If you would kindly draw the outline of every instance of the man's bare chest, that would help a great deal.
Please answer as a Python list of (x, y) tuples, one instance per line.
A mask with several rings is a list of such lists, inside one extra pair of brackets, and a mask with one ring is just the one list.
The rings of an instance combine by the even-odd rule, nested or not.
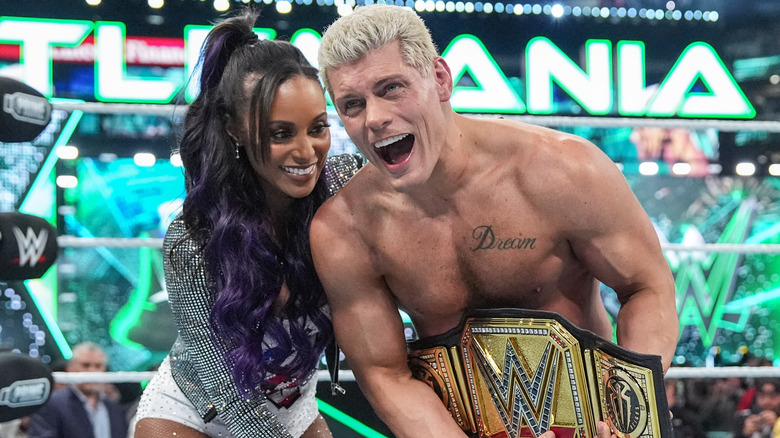
[(537, 307), (543, 298), (540, 293), (556, 282), (564, 265), (562, 258), (570, 257), (567, 245), (552, 227), (532, 214), (523, 215), (517, 210), (497, 208), (491, 211), (473, 210), (456, 215), (395, 221), (395, 226), (385, 227), (379, 239), (382, 243), (377, 246), (377, 262), (387, 284), (402, 306), (428, 311), (434, 308), (448, 309), (472, 307), (520, 306)]

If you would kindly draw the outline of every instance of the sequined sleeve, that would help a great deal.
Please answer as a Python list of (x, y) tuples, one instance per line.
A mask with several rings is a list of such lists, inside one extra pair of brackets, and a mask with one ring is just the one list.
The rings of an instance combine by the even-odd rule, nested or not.
[(342, 154), (329, 157), (324, 171), (326, 180), (328, 185), (329, 194), (332, 196), (350, 180), (365, 163), (363, 156), (356, 154)]
[[(268, 438), (291, 437), (267, 407), (265, 398), (259, 394), (248, 398), (241, 397), (230, 370), (231, 364), (226, 363), (218, 347), (214, 343), (209, 321), (209, 315), (216, 295), (212, 279), (204, 268), (204, 260), (197, 244), (190, 238), (183, 238), (186, 228), (180, 217), (170, 225), (164, 241), (163, 250), (166, 283), (172, 310), (179, 332), (179, 341), (184, 343), (183, 354), (189, 355), (188, 363), (194, 364), (198, 381), (178, 382), (184, 394), (200, 396), (205, 393), (209, 403), (216, 411), (235, 438)], [(221, 348), (232, 349), (232, 345), (223, 339), (218, 341), (222, 344)], [(188, 385), (202, 385), (199, 391), (187, 390)], [(193, 403), (205, 402), (199, 399)]]

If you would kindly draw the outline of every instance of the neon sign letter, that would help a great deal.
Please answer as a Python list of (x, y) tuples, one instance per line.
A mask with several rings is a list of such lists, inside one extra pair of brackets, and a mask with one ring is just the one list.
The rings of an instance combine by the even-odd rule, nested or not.
[(549, 114), (555, 112), (553, 97), (553, 81), (555, 81), (589, 113), (595, 115), (603, 115), (609, 113), (613, 105), (611, 43), (605, 40), (588, 40), (585, 45), (587, 74), (547, 38), (538, 37), (531, 40), (526, 48), (527, 82), (527, 91), (529, 112), (540, 114)]
[(22, 49), (21, 65), (22, 69), (22, 81), (48, 97), (52, 96), (53, 92), (51, 46), (63, 46), (74, 47), (80, 44), (92, 29), (93, 25), (90, 21), (33, 19), (14, 17), (1, 17), (0, 22), (0, 43), (20, 44)]
[[(659, 87), (658, 91), (648, 106), (647, 116), (666, 117), (677, 114), (684, 117), (730, 117), (751, 118), (755, 116), (755, 110), (740, 89), (713, 48), (705, 43), (699, 42), (688, 45), (666, 78)], [(710, 90), (707, 92), (691, 92), (698, 79)]]
[[(472, 35), (463, 34), (455, 38), (445, 50), (442, 55), (451, 69), (454, 85), (453, 93), (451, 98), (452, 108), (458, 111), (512, 113), (524, 113), (526, 109), (524, 104), (514, 91), (506, 77), (479, 39)], [(459, 86), (458, 83), (467, 71), (477, 86)]]
[(155, 77), (129, 77), (126, 72), (125, 47), (125, 27), (123, 23), (105, 22), (97, 22), (95, 33), (96, 46), (95, 69), (95, 93), (98, 100), (109, 102), (139, 102), (162, 103), (170, 102), (182, 85), (182, 78), (170, 79)]

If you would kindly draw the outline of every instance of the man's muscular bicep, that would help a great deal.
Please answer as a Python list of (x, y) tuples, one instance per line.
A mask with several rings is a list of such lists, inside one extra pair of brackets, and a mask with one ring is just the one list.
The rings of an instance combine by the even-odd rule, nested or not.
[(657, 262), (661, 253), (653, 227), (643, 208), (634, 195), (624, 176), (609, 158), (596, 148), (581, 148), (579, 159), (584, 160), (589, 164), (570, 169), (568, 185), (570, 189), (562, 192), (559, 206), (563, 213), (558, 215), (560, 227), (578, 260), (602, 282), (614, 288), (630, 291), (637, 281), (645, 281), (644, 276), (658, 267), (649, 265), (645, 261)]
[(664, 367), (668, 367), (675, 348), (677, 336), (677, 323), (674, 282), (652, 223), (623, 176), (611, 163), (602, 163), (593, 170), (601, 170), (598, 175), (584, 174), (582, 188), (597, 191), (599, 183), (604, 186), (599, 195), (594, 196), (585, 204), (579, 204), (571, 230), (567, 236), (575, 256), (595, 278), (615, 290), (622, 306), (618, 314), (617, 337), (620, 345), (639, 352), (662, 355)]
[(359, 252), (355, 240), (355, 232), (350, 229), (350, 224), (346, 223), (336, 214), (326, 211), (327, 204), (319, 210), (313, 219), (310, 230), (310, 242), (313, 261), (318, 275), (327, 295), (331, 307), (347, 297), (354, 289), (349, 283), (355, 279), (348, 272), (356, 269), (361, 262), (358, 256)]
[(371, 261), (371, 255), (365, 244), (356, 237), (357, 233), (342, 224), (335, 226), (316, 219), (312, 224), (311, 241), (314, 262), (327, 296), (331, 310), (334, 328), (339, 343), (354, 370), (359, 373), (360, 368), (381, 367), (388, 368), (405, 367), (406, 361), (405, 340), (403, 336), (403, 325), (393, 297)]

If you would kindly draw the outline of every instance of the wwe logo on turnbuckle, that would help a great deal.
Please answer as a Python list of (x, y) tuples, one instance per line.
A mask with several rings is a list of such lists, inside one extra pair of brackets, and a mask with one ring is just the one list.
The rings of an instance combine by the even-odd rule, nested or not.
[(13, 231), (17, 241), (19, 254), (19, 266), (22, 267), (26, 264), (33, 268), (40, 260), (45, 249), (48, 238), (48, 230), (42, 229), (40, 233), (36, 235), (32, 227), (27, 227), (27, 232), (25, 236), (20, 228), (14, 226)]

